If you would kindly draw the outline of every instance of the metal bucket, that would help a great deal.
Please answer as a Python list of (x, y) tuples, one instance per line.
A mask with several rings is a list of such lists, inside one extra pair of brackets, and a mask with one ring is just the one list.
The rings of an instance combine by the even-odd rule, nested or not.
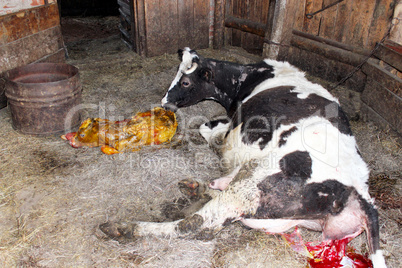
[(65, 132), (72, 128), (76, 127), (80, 122), (80, 114), (73, 109), (81, 103), (81, 98), (82, 88), (79, 79), (79, 73), (77, 68), (69, 64), (57, 63), (35, 63), (8, 71), (5, 76), (6, 80), (5, 91), (12, 117), (12, 124), (15, 129), (25, 134), (42, 135)]

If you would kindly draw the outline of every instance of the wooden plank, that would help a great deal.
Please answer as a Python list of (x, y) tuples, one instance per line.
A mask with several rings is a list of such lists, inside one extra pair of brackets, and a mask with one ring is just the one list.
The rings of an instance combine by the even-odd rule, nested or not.
[(36, 15), (39, 26), (39, 31), (47, 29), (60, 25), (60, 17), (58, 11), (58, 7), (56, 3), (52, 3), (54, 4), (47, 5), (37, 9), (36, 11)]
[[(321, 16), (322, 18), (322, 13), (319, 13), (315, 15), (314, 14), (313, 18), (307, 18), (305, 15), (304, 18), (303, 31), (316, 35), (319, 35)], [(305, 10), (305, 14), (312, 13), (322, 8), (322, 1), (324, 0), (306, 0)]]
[(194, 48), (198, 49), (203, 48), (207, 48), (209, 45), (209, 11), (210, 9), (209, 2), (204, 0), (194, 0), (194, 24), (195, 28), (194, 32), (193, 43)]
[(296, 12), (295, 14), (294, 29), (301, 31), (303, 30), (304, 21), (305, 19), (306, 1), (304, 0), (302, 0), (297, 2)]
[[(160, 55), (164, 53), (176, 53), (179, 47), (179, 39), (177, 38), (179, 29), (183, 27), (182, 25), (178, 25), (178, 15), (177, 4), (176, 0), (165, 1), (161, 0), (159, 2), (160, 19), (159, 17), (160, 22), (161, 20), (160, 27), (160, 32), (158, 36), (159, 49), (158, 53), (153, 55)], [(189, 44), (191, 47), (192, 45), (190, 42)]]
[[(336, 5), (331, 7), (324, 11), (323, 12), (320, 23), (320, 27), (319, 36), (323, 37), (324, 38), (333, 38), (333, 34), (334, 36), (336, 22), (338, 10), (338, 5)], [(327, 6), (333, 3), (335, 1), (333, 0), (323, 0), (323, 6)]]
[(58, 51), (64, 47), (60, 26), (57, 26), (52, 28), (44, 30), (21, 39), (12, 42), (2, 46), (0, 46), (0, 62), (0, 73), (14, 68), (34, 62)]
[(214, 29), (213, 44), (213, 48), (217, 49), (221, 49), (224, 45), (224, 31), (225, 11), (225, 0), (215, 0), (214, 21)]
[(349, 14), (350, 19), (349, 29), (348, 34), (345, 35), (344, 40), (345, 43), (358, 47), (364, 47), (367, 43), (369, 27), (372, 16), (374, 9), (374, 1), (353, 0), (351, 4), (351, 14)]
[(384, 61), (399, 71), (402, 72), (402, 54), (401, 54), (396, 51), (385, 45), (381, 44), (377, 50), (375, 51), (374, 56)]
[(373, 14), (369, 30), (369, 36), (366, 47), (370, 49), (374, 48), (375, 44), (380, 41), (387, 31), (390, 25), (390, 19), (393, 14), (393, 6), (394, 0), (376, 0), (373, 12)]
[(339, 42), (345, 42), (346, 38), (350, 31), (350, 20), (352, 8), (352, 4), (353, 0), (347, 0), (342, 2), (338, 5), (337, 21), (336, 19), (336, 21), (334, 35), (332, 39)]
[(371, 60), (362, 66), (362, 71), (368, 76), (375, 80), (394, 94), (401, 98), (402, 98), (402, 81), (400, 78), (393, 74), (387, 71)]
[(369, 77), (367, 82), (366, 87), (361, 97), (363, 102), (366, 104), (380, 115), (387, 121), (400, 133), (402, 133), (402, 117), (397, 115), (402, 115), (402, 98), (393, 93), (379, 83), (373, 78)]
[(134, 15), (135, 29), (136, 32), (135, 37), (136, 41), (135, 43), (136, 51), (139, 55), (143, 56), (146, 55), (147, 43), (146, 33), (145, 22), (145, 6), (144, 1), (146, 0), (136, 0), (134, 6), (134, 11), (135, 17)]
[(50, 28), (60, 25), (57, 3), (52, 4), (38, 7), (21, 11), (21, 12), (5, 15), (0, 17), (0, 45), (5, 44)]
[(189, 47), (193, 46), (193, 44), (188, 42), (193, 39), (194, 25), (194, 12), (193, 1), (191, 0), (179, 0), (177, 1), (178, 9), (178, 23), (179, 27), (178, 32), (178, 43), (179, 47)]
[[(277, 59), (282, 61), (285, 60), (296, 66), (304, 71), (308, 72), (313, 75), (335, 83), (339, 82), (351, 72), (354, 70), (354, 66), (349, 65), (338, 61), (333, 59), (329, 59), (319, 54), (306, 50), (295, 47), (290, 47), (287, 54), (283, 54)], [(344, 85), (352, 90), (357, 92), (361, 92), (364, 90), (364, 86), (366, 82), (366, 75), (359, 71), (346, 81)]]
[[(224, 27), (223, 33), (224, 35), (224, 41), (223, 39), (224, 44), (228, 45), (232, 45), (232, 41), (233, 31), (231, 28)], [(232, 15), (232, 4), (233, 0), (227, 0), (224, 2), (226, 2), (224, 7), (225, 13), (225, 17), (229, 15)], [(216, 14), (215, 15), (216, 17)]]
[[(232, 44), (230, 45), (242, 47), (242, 32), (238, 30), (233, 30), (232, 33)], [(233, 0), (233, 8), (232, 12), (233, 16), (242, 18), (241, 14), (242, 15), (240, 11), (242, 7), (241, 6), (241, 0)]]
[(163, 47), (162, 47), (165, 43), (161, 44), (160, 40), (160, 36), (162, 29), (161, 22), (165, 23), (161, 17), (161, 12), (159, 4), (159, 0), (144, 0), (145, 11), (146, 41), (147, 42), (145, 54), (146, 56), (151, 57), (151, 56), (163, 54)]

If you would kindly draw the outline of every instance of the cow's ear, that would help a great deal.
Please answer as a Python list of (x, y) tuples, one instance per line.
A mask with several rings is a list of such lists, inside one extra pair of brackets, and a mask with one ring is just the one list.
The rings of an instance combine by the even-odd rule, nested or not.
[(201, 68), (199, 71), (199, 75), (201, 79), (207, 81), (205, 82), (210, 82), (212, 79), (212, 73), (211, 69), (207, 68)]
[(182, 61), (183, 55), (183, 51), (185, 50), (182, 49), (180, 49), (177, 51), (179, 60)]

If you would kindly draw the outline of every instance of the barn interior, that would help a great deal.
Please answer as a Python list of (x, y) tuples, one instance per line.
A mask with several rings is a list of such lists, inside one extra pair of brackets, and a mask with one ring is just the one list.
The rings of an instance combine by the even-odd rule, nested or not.
[[(170, 221), (175, 213), (188, 202), (179, 191), (178, 182), (184, 178), (205, 182), (223, 175), (218, 156), (198, 133), (198, 125), (224, 114), (224, 109), (216, 102), (206, 101), (177, 111), (179, 129), (171, 145), (150, 146), (135, 152), (105, 156), (98, 148), (72, 148), (59, 137), (70, 129), (48, 134), (27, 134), (16, 128), (6, 93), (6, 75), (8, 71), (36, 62), (66, 63), (78, 68), (82, 92), (79, 109), (80, 118), (96, 117), (120, 120), (157, 106), (176, 74), (178, 64), (177, 49), (190, 46), (206, 57), (249, 64), (267, 58), (289, 62), (306, 72), (309, 79), (321, 84), (338, 98), (348, 117), (362, 155), (370, 169), (370, 192), (379, 210), (381, 244), (388, 267), (399, 267), (402, 253), (401, 142), (402, 126), (401, 122), (402, 2), (398, 0), (371, 1), (357, 0), (334, 1), (324, 0), (212, 0), (208, 1), (190, 0), (179, 1), (145, 0), (92, 1), (54, 0), (21, 1), (7, 0), (0, 10), (0, 126), (0, 223), (0, 264), (4, 267), (278, 267), (306, 267), (306, 257), (296, 252), (278, 235), (270, 235), (245, 228), (239, 223), (230, 224), (209, 241), (185, 238), (143, 237), (123, 243), (109, 239), (97, 228), (104, 221)], [(363, 255), (368, 253), (367, 241), (364, 233), (350, 242), (354, 249)], [(304, 241), (320, 241), (320, 233), (300, 228)]]

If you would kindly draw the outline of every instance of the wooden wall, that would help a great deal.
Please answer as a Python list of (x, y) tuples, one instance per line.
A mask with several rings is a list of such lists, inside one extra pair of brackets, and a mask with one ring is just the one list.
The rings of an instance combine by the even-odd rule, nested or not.
[[(348, 78), (342, 85), (352, 91), (351, 95), (360, 96), (360, 101), (355, 108), (359, 110), (360, 116), (371, 121), (375, 121), (377, 125), (387, 129), (391, 129), (402, 135), (402, 120), (399, 115), (402, 111), (402, 64), (401, 44), (394, 43), (386, 38), (384, 43), (378, 47), (373, 54), (372, 51), (388, 32), (390, 28), (395, 6), (398, 1), (394, 0), (346, 0), (316, 15), (312, 18), (307, 18), (306, 14), (311, 13), (333, 2), (328, 0), (305, 0), (294, 2), (294, 24), (287, 29), (277, 57), (280, 60), (285, 60), (314, 75), (336, 84)], [(344, 103), (351, 101), (346, 98), (340, 101)], [(356, 69), (359, 65), (362, 68)]]
[(210, 1), (200, 0), (138, 0), (136, 1), (130, 0), (133, 6), (134, 12), (133, 16), (135, 21), (131, 40), (134, 50), (142, 55), (149, 56), (153, 56), (160, 55), (164, 53), (175, 53), (180, 48), (187, 46), (196, 49), (207, 48), (209, 45), (209, 39)]
[(4, 107), (6, 102), (4, 94), (4, 81), (2, 73), (8, 70), (34, 62), (42, 61), (57, 62), (65, 62), (65, 56), (64, 44), (60, 27), (60, 22), (57, 3), (44, 5), (0, 16), (0, 107)]
[(324, 11), (314, 15), (312, 19), (308, 19), (305, 15), (316, 11), (334, 2), (334, 0), (304, 0), (295, 2), (298, 4), (295, 11), (295, 22), (293, 28), (294, 29), (350, 45), (366, 49), (372, 49), (379, 40), (384, 36), (389, 26), (396, 0), (346, 0)]
[[(268, 15), (269, 7), (269, 1), (263, 0), (226, 0), (226, 17), (230, 16), (241, 19), (263, 24), (263, 25), (267, 24)], [(231, 28), (226, 29), (226, 44), (234, 46), (239, 46), (251, 53), (258, 54), (262, 54), (263, 43), (264, 37), (258, 35)]]

